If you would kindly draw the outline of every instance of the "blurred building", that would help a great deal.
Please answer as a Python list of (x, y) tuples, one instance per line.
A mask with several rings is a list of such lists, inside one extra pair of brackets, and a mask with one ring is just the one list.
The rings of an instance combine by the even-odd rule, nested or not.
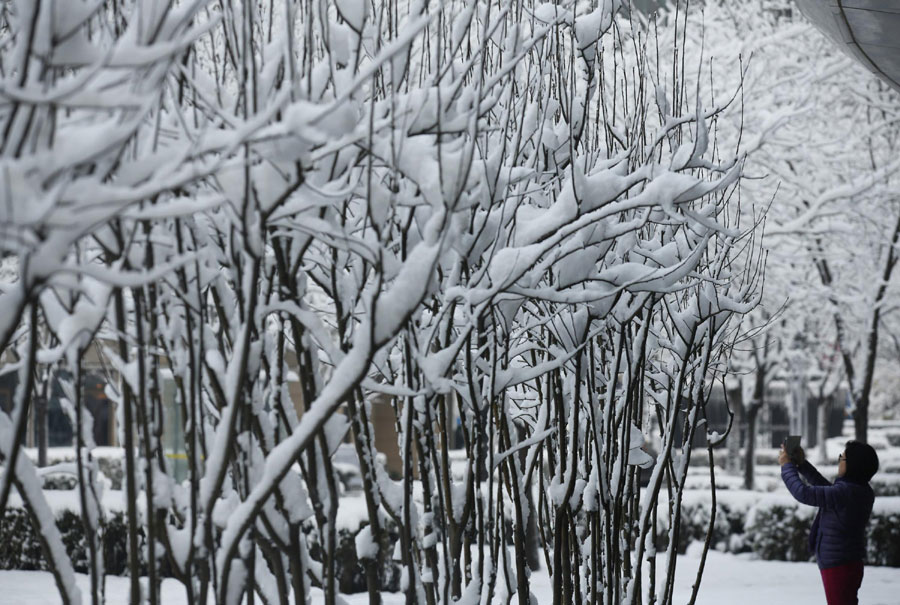
[[(72, 378), (68, 372), (54, 372), (46, 376), (42, 375), (36, 380), (32, 404), (29, 408), (29, 414), (25, 445), (36, 448), (41, 437), (40, 416), (45, 417), (46, 444), (50, 447), (71, 447), (74, 439), (74, 430), (69, 416), (63, 408), (63, 389), (61, 383)], [(113, 408), (105, 390), (108, 380), (108, 371), (98, 359), (93, 346), (86, 354), (83, 366), (81, 397), (93, 420), (92, 439), (97, 446), (116, 445), (115, 415)], [(12, 413), (18, 378), (17, 370), (0, 374), (0, 409), (8, 413)]]
[[(32, 402), (29, 406), (25, 442), (26, 447), (40, 448), (41, 440), (48, 448), (72, 448), (75, 438), (72, 419), (65, 409), (65, 398), (62, 383), (72, 379), (68, 372), (53, 370), (46, 379), (40, 378), (35, 385)], [(96, 446), (120, 446), (116, 414), (116, 405), (109, 395), (118, 391), (120, 379), (117, 373), (103, 361), (96, 347), (90, 347), (82, 362), (83, 370), (81, 396), (86, 409), (90, 411), (93, 421), (93, 441)], [(188, 467), (185, 442), (183, 411), (176, 398), (176, 385), (172, 374), (163, 361), (161, 372), (161, 398), (163, 416), (162, 447), (174, 477), (179, 480), (186, 477)], [(383, 457), (388, 474), (399, 476), (402, 472), (403, 460), (399, 445), (395, 408), (397, 404), (385, 395), (371, 398), (370, 420), (376, 449)], [(16, 370), (0, 374), (0, 409), (12, 414), (18, 378)], [(298, 416), (302, 416), (305, 406), (299, 379), (293, 371), (288, 374), (288, 390)], [(289, 353), (287, 361), (289, 367), (296, 367), (295, 357)], [(344, 441), (351, 442), (350, 431)]]

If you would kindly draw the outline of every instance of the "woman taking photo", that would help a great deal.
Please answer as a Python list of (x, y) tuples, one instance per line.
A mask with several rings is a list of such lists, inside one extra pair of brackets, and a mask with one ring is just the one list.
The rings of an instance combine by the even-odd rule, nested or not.
[[(819, 511), (811, 528), (809, 539), (810, 552), (815, 554), (822, 578), (828, 605), (854, 605), (858, 603), (857, 593), (862, 581), (866, 544), (866, 529), (874, 502), (874, 493), (868, 482), (878, 469), (879, 461), (875, 450), (867, 444), (849, 440), (839, 458), (837, 477), (833, 484), (823, 477), (805, 458), (802, 448), (797, 448), (789, 454), (782, 445), (779, 460), (783, 481), (794, 498), (804, 504), (818, 507)], [(809, 484), (801, 480), (801, 474)]]

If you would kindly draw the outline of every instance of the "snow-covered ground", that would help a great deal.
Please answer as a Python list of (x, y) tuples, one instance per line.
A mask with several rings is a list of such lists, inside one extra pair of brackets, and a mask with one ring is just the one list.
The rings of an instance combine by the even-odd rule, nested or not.
[[(793, 605), (820, 605), (825, 601), (818, 570), (814, 563), (791, 563), (753, 560), (743, 555), (731, 555), (712, 551), (709, 555), (697, 603), (701, 605), (758, 605), (764, 603), (789, 603)], [(54, 605), (62, 603), (49, 572), (0, 571), (0, 605)], [(860, 602), (869, 605), (897, 605), (900, 586), (900, 568), (867, 567), (860, 594)], [(683, 603), (688, 601), (699, 558), (690, 549), (687, 555), (680, 557), (673, 602)], [(125, 603), (128, 599), (128, 578), (110, 577), (107, 581), (107, 603)], [(178, 581), (168, 579), (163, 584), (161, 602), (167, 605), (180, 605), (187, 602)], [(551, 585), (545, 572), (535, 573), (532, 582), (532, 589), (539, 603), (551, 603)], [(345, 597), (349, 605), (361, 605), (368, 601), (365, 593)], [(384, 605), (405, 603), (403, 595), (385, 594)], [(87, 576), (79, 574), (78, 583), (86, 591), (90, 585)]]
[[(751, 553), (736, 555), (710, 550), (697, 604), (756, 605), (762, 603), (820, 604), (825, 601), (816, 564), (756, 560)], [(718, 500), (734, 509), (750, 509), (761, 503), (775, 501), (790, 505), (793, 501), (782, 485), (778, 465), (762, 463), (756, 467), (756, 491), (741, 490), (743, 477), (730, 475), (720, 469), (716, 474)], [(13, 604), (43, 605), (62, 603), (53, 579), (48, 572), (22, 571), (0, 571), (0, 605)], [(900, 568), (867, 567), (859, 601), (868, 605), (897, 605), (900, 586)], [(688, 602), (699, 561), (699, 543), (694, 543), (679, 560), (677, 568), (674, 603)], [(339, 528), (355, 530), (368, 515), (361, 493), (348, 493), (340, 499)], [(684, 504), (692, 504), (710, 501), (708, 469), (699, 467), (690, 471)], [(45, 491), (51, 510), (57, 513), (63, 510), (79, 510), (77, 491)], [(128, 601), (129, 581), (126, 577), (109, 576), (106, 582), (107, 603), (124, 603)], [(836, 471), (836, 459), (850, 435), (829, 439), (827, 443), (828, 461), (817, 464), (824, 474), (831, 478)], [(531, 588), (540, 603), (552, 603), (552, 586), (545, 569), (532, 575)], [(882, 467), (900, 464), (900, 448), (892, 447), (883, 439), (883, 430), (873, 429), (871, 441), (885, 441), (879, 449)], [(175, 579), (165, 579), (160, 601), (167, 605), (186, 604), (183, 588)], [(125, 510), (124, 493), (108, 489), (103, 495), (103, 505), (108, 510)], [(882, 511), (900, 511), (900, 496), (876, 498), (875, 509)], [(348, 605), (361, 605), (368, 601), (366, 593), (344, 596)], [(87, 604), (89, 597), (89, 581), (87, 576), (78, 573), (77, 579)], [(385, 605), (404, 603), (406, 598), (400, 594), (384, 594)], [(19, 496), (14, 492), (10, 497), (10, 506), (20, 506)], [(761, 459), (772, 458), (778, 451), (762, 450)], [(323, 603), (321, 592), (314, 592), (313, 603)], [(420, 488), (413, 494), (421, 500)], [(65, 452), (60, 450), (57, 454), (63, 460)], [(665, 567), (661, 560), (659, 568)]]

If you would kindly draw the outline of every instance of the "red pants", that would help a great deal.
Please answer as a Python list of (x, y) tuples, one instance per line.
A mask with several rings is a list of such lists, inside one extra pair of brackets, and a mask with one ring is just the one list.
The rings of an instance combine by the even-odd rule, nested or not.
[(858, 605), (857, 593), (862, 581), (864, 567), (862, 561), (820, 570), (822, 578), (828, 605)]

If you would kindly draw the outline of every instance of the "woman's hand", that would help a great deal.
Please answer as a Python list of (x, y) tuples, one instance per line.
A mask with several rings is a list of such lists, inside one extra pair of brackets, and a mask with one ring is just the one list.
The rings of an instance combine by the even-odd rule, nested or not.
[(783, 466), (786, 463), (790, 462), (790, 457), (786, 451), (783, 444), (782, 444), (778, 459), (779, 465)]
[(780, 465), (782, 466), (788, 462), (791, 462), (799, 466), (805, 461), (805, 452), (800, 446), (793, 450), (793, 456), (791, 456), (787, 453), (783, 444), (782, 444), (778, 460)]

